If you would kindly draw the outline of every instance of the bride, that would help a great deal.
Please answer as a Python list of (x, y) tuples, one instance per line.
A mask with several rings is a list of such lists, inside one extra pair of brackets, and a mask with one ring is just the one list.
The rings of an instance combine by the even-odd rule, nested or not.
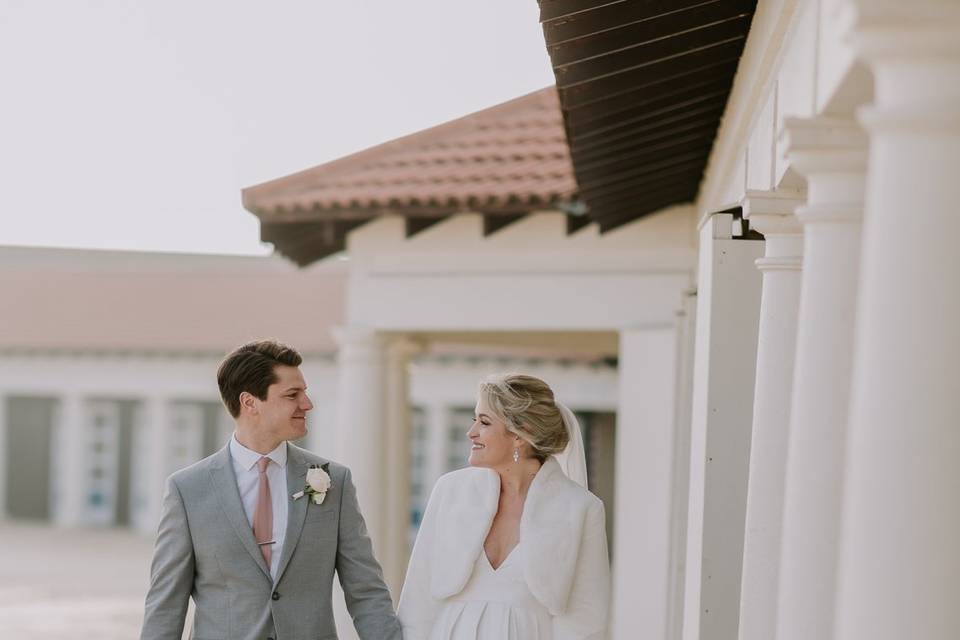
[(599, 640), (605, 636), (610, 590), (610, 576), (602, 502), (586, 490), (586, 473), (580, 428), (572, 412), (556, 400), (550, 387), (538, 378), (516, 374), (493, 376), (481, 384), (473, 423), (467, 435), (472, 444), (468, 468), (447, 474), (436, 481), (414, 546), (398, 609), (405, 640)]

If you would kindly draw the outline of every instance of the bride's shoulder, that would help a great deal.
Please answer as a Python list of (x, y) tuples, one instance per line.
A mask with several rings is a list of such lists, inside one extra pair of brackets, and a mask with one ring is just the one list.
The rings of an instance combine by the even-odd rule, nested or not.
[(566, 504), (577, 505), (582, 509), (595, 508), (602, 508), (603, 504), (601, 500), (587, 489), (569, 478), (562, 472), (555, 461), (551, 459), (544, 466), (542, 470), (545, 474), (544, 483), (544, 495), (550, 499)]
[(577, 483), (567, 478), (562, 478), (562, 490), (558, 492), (565, 500), (585, 506), (602, 505), (602, 501), (590, 491)]
[(447, 503), (465, 500), (474, 502), (479, 501), (485, 504), (489, 501), (490, 496), (497, 496), (499, 488), (499, 477), (496, 472), (486, 468), (468, 467), (444, 474), (435, 483), (430, 496), (430, 502), (439, 503)]
[(496, 473), (488, 469), (475, 467), (467, 467), (449, 472), (441, 476), (434, 485), (433, 492), (454, 491), (460, 488), (472, 488), (480, 485), (484, 485), (493, 480)]

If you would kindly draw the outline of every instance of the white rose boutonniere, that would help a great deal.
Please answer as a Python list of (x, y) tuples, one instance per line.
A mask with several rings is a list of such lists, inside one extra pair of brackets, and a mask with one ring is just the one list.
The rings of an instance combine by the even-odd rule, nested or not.
[(310, 496), (315, 505), (322, 504), (328, 491), (332, 485), (331, 479), (328, 472), (329, 468), (329, 462), (319, 466), (315, 465), (311, 465), (308, 469), (306, 475), (306, 484), (303, 490), (293, 494), (292, 498), (296, 500), (306, 495)]

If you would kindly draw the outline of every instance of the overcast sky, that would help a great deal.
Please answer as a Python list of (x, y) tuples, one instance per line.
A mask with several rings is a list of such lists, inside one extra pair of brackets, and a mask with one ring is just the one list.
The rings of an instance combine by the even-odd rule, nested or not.
[(258, 254), (270, 250), (259, 242), (257, 220), (240, 206), (240, 188), (300, 170), (504, 101), (553, 83), (539, 23), (537, 0), (165, 0), (0, 0), (0, 244)]

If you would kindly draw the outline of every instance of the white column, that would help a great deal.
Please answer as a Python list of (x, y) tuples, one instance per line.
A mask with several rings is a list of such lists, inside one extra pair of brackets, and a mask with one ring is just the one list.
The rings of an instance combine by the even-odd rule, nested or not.
[(142, 433), (147, 444), (146, 452), (147, 466), (145, 482), (145, 494), (147, 501), (146, 515), (142, 523), (138, 523), (138, 527), (143, 527), (145, 531), (155, 532), (159, 522), (166, 479), (175, 470), (170, 468), (170, 447), (171, 417), (169, 403), (165, 397), (153, 396), (144, 401), (143, 412), (144, 420)]
[(687, 544), (684, 587), (683, 640), (729, 640), (737, 636), (748, 469), (756, 363), (757, 331), (762, 278), (754, 263), (763, 251), (763, 242), (731, 237), (732, 214), (714, 214), (700, 230), (696, 328), (691, 417), (690, 472)]
[(71, 394), (62, 396), (58, 407), (56, 427), (57, 439), (52, 483), (55, 488), (55, 521), (59, 526), (78, 526), (83, 523), (88, 477), (87, 457), (90, 453), (83, 399), (76, 395)]
[(739, 637), (743, 640), (770, 640), (775, 632), (785, 462), (798, 316), (803, 239), (800, 226), (792, 212), (802, 201), (795, 192), (762, 192), (748, 191), (743, 204), (745, 217), (750, 221), (751, 227), (765, 235), (765, 255), (756, 262), (763, 275), (749, 471), (740, 608)]
[(684, 292), (676, 318), (677, 344), (676, 387), (674, 416), (675, 422), (672, 467), (673, 501), (671, 507), (671, 547), (669, 559), (669, 580), (665, 639), (678, 640), (682, 636), (686, 550), (689, 506), (691, 439), (692, 381), (694, 361), (694, 346), (696, 322), (696, 290), (692, 288)]
[(411, 431), (409, 388), (409, 365), (412, 358), (419, 350), (418, 344), (404, 336), (390, 341), (386, 351), (386, 405), (385, 420), (387, 428), (386, 441), (385, 481), (386, 509), (386, 542), (381, 560), (387, 584), (395, 601), (399, 598), (406, 571), (409, 552), (411, 460), (410, 443)]
[(839, 563), (836, 637), (846, 640), (960, 637), (960, 382), (960, 180), (960, 5), (954, 0), (926, 0), (910, 3), (860, 1), (854, 41), (874, 73), (875, 104), (859, 116), (871, 137), (853, 371)]
[(386, 548), (387, 524), (384, 466), (387, 448), (385, 421), (386, 383), (386, 360), (383, 338), (373, 329), (347, 326), (336, 330), (335, 334), (340, 346), (338, 354), (338, 372), (339, 378), (336, 421), (335, 420), (337, 460), (350, 468), (364, 519), (378, 558), (382, 558)]
[(640, 638), (663, 638), (667, 628), (667, 612), (670, 605), (670, 566), (673, 490), (672, 463), (673, 459), (677, 345), (675, 327), (624, 330), (620, 332), (619, 355), (619, 397), (617, 413), (616, 447), (615, 512), (613, 592), (613, 638), (617, 640)]
[(785, 490), (776, 639), (781, 640), (831, 639), (832, 635), (837, 552), (848, 405), (866, 163), (866, 134), (852, 119), (822, 116), (815, 119), (788, 119), (784, 131), (791, 165), (808, 178), (808, 201), (795, 213), (804, 228), (804, 259)]

